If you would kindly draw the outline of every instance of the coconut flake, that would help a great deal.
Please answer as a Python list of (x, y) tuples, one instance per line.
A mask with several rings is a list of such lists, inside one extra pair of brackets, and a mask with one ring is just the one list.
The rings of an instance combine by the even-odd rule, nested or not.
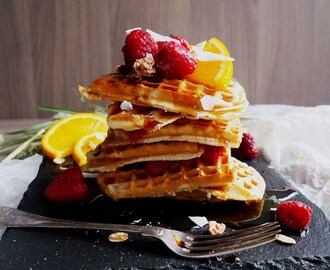
[(129, 102), (125, 100), (120, 104), (120, 109), (123, 110), (128, 111), (133, 109), (133, 105)]
[(147, 28), (146, 32), (149, 33), (156, 42), (161, 41), (173, 41), (180, 44), (180, 41), (176, 39), (174, 39), (168, 36), (161, 35), (148, 29)]
[(135, 28), (129, 29), (125, 31), (127, 37), (132, 31), (137, 30), (141, 30), (141, 27), (137, 27)]
[(98, 140), (104, 140), (105, 138), (105, 134), (103, 133), (96, 133), (95, 136)]
[(208, 221), (206, 217), (202, 216), (188, 216), (190, 220), (194, 222), (194, 223), (200, 227), (202, 227), (208, 224)]
[(234, 61), (234, 58), (229, 57), (224, 55), (214, 53), (205, 51), (199, 51), (201, 52), (197, 52), (193, 53), (193, 55), (197, 60), (202, 61)]
[(193, 55), (197, 60), (202, 61), (234, 61), (234, 58), (233, 58), (223, 55), (215, 53), (204, 51), (204, 47), (206, 43), (206, 41), (202, 41), (194, 46), (193, 45), (191, 50)]
[(222, 105), (226, 106), (226, 105), (223, 100), (219, 97), (209, 96), (210, 95), (205, 95), (200, 99), (202, 106), (205, 111), (209, 111), (213, 110), (216, 105)]
[(213, 110), (214, 106), (214, 104), (211, 96), (207, 95), (206, 95), (200, 99), (202, 106), (204, 110), (209, 111)]

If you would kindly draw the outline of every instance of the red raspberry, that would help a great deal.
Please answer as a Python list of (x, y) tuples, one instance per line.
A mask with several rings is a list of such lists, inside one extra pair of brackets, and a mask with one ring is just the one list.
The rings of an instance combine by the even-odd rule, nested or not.
[(295, 231), (300, 231), (305, 230), (310, 222), (312, 214), (312, 210), (310, 206), (301, 202), (297, 201), (287, 201), (279, 204), (276, 211), (276, 217), (279, 222), (282, 226)]
[(154, 58), (157, 52), (157, 45), (156, 43), (150, 34), (142, 30), (134, 30), (126, 37), (125, 44), (123, 48), (122, 47), (122, 51), (124, 55), (125, 64), (130, 68), (131, 68), (136, 60), (139, 59), (146, 57), (146, 53), (151, 53)]
[(251, 134), (247, 133), (244, 133), (242, 139), (242, 141), (238, 149), (232, 149), (231, 153), (233, 154), (231, 155), (241, 160), (252, 159), (257, 159), (258, 157), (258, 151), (255, 144), (255, 141)]
[(164, 43), (160, 49), (155, 59), (155, 67), (157, 72), (163, 77), (167, 79), (181, 79), (187, 75), (192, 74), (196, 67), (196, 60), (190, 52), (189, 50), (177, 43), (173, 41)]
[(169, 161), (152, 161), (148, 162), (145, 168), (145, 169), (150, 175), (154, 176), (158, 176), (162, 175), (170, 168), (171, 164), (171, 162)]
[(60, 172), (45, 190), (44, 194), (47, 199), (51, 201), (58, 202), (65, 202), (82, 200), (87, 197), (87, 186), (83, 179), (83, 175), (79, 167), (73, 167)]
[(174, 35), (170, 35), (170, 37), (179, 41), (181, 45), (187, 49), (188, 51), (189, 49), (189, 44), (183, 37)]
[(158, 53), (160, 49), (161, 49), (163, 45), (167, 43), (167, 41), (157, 41), (157, 53)]
[(211, 146), (205, 146), (205, 148), (204, 152), (201, 157), (201, 158), (206, 165), (216, 165), (221, 157), (224, 151), (223, 147)]

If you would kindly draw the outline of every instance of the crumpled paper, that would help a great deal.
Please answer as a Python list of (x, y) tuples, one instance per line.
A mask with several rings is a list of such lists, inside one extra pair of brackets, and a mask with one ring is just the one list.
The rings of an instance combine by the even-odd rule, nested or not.
[[(29, 184), (34, 180), (37, 175), (42, 159), (41, 155), (36, 154), (32, 156), (23, 160), (12, 160), (0, 163), (0, 206), (4, 206), (17, 207), (22, 198), (24, 193), (27, 189)], [(5, 229), (0, 227), (0, 239)]]
[(287, 179), (289, 183), (324, 211), (328, 218), (330, 217), (330, 177), (330, 106), (303, 107), (284, 105), (254, 105), (247, 109), (246, 115), (252, 117), (252, 119), (243, 121), (247, 128), (248, 132), (254, 136), (258, 148), (266, 159), (270, 162), (270, 165)]

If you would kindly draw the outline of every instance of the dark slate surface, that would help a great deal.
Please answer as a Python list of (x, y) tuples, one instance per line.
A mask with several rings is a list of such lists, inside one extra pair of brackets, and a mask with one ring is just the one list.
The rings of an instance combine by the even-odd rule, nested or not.
[[(268, 196), (275, 194), (277, 198), (284, 197), (291, 194), (292, 199), (308, 203), (312, 207), (314, 212), (309, 231), (304, 236), (292, 235), (297, 241), (297, 245), (289, 246), (275, 242), (250, 250), (231, 255), (207, 259), (191, 260), (179, 257), (166, 248), (164, 244), (158, 240), (149, 238), (143, 238), (136, 234), (130, 234), (128, 241), (120, 243), (112, 243), (107, 240), (109, 232), (88, 230), (38, 229), (8, 229), (0, 242), (0, 269), (7, 269), (156, 269), (296, 269), (330, 269), (330, 224), (321, 210), (300, 194), (282, 190), (288, 187), (288, 183), (274, 171), (269, 169), (266, 162), (260, 160), (256, 162), (250, 162), (265, 178), (267, 185), (267, 189), (277, 189), (281, 191), (269, 191)], [(214, 204), (190, 202), (182, 202), (169, 199), (151, 199), (129, 200), (114, 202), (103, 196), (91, 202), (100, 193), (92, 179), (87, 180), (90, 190), (89, 198), (85, 202), (65, 204), (53, 204), (46, 201), (42, 195), (45, 188), (57, 173), (57, 168), (47, 159), (43, 164), (36, 179), (31, 183), (20, 204), (19, 209), (42, 215), (59, 218), (88, 221), (119, 223), (130, 223), (159, 225), (199, 233), (204, 229), (197, 229), (187, 216), (200, 216), (219, 221), (227, 221), (229, 225), (238, 220), (254, 219), (240, 224), (256, 224), (274, 219), (273, 213), (267, 210), (275, 205), (273, 197), (265, 199), (263, 213), (260, 218), (255, 219), (255, 209), (263, 204), (258, 205), (251, 209), (242, 204)], [(246, 216), (240, 214), (245, 212)]]

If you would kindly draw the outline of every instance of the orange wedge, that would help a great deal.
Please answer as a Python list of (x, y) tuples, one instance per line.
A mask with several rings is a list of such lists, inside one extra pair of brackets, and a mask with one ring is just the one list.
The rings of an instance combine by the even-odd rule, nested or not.
[(42, 139), (41, 143), (43, 152), (50, 158), (54, 159), (67, 157), (73, 153), (74, 146), (77, 141), (82, 137), (94, 133), (102, 133), (106, 134), (108, 129), (106, 117), (93, 113), (77, 113), (72, 115), (65, 117), (61, 119), (55, 123), (47, 130)]
[(86, 135), (82, 137), (75, 143), (73, 153), (72, 155), (75, 161), (79, 166), (84, 166), (87, 162), (87, 158), (86, 154), (90, 151), (95, 149), (96, 148), (98, 144), (102, 143), (105, 139), (106, 137), (106, 133), (95, 133), (87, 135)]
[[(233, 76), (233, 65), (232, 61), (201, 61), (197, 60), (196, 70), (190, 75), (186, 78), (201, 83), (206, 84), (212, 87), (216, 87), (222, 89), (224, 89), (230, 82)], [(214, 37), (206, 41), (203, 51), (211, 52), (217, 54), (219, 54), (230, 57), (229, 51), (223, 43), (217, 38)]]

